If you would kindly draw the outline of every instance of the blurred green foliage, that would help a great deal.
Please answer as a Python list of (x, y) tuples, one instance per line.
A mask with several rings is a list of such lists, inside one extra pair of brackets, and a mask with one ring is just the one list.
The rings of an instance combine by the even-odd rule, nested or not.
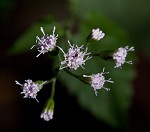
[(102, 14), (107, 17), (118, 25), (122, 27), (123, 29), (127, 31), (131, 39), (130, 41), (133, 43), (136, 48), (136, 51), (140, 51), (148, 54), (149, 56), (150, 42), (150, 36), (149, 38), (150, 32), (150, 7), (149, 9), (150, 1), (148, 0), (102, 0), (69, 0), (70, 2), (70, 10), (77, 16), (81, 18), (83, 18), (91, 12), (95, 11)]

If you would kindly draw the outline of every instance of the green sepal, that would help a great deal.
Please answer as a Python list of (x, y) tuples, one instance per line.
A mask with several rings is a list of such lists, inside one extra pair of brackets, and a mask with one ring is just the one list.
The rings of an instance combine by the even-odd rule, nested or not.
[(50, 100), (49, 98), (45, 104), (44, 109), (45, 111), (45, 109), (53, 111), (54, 109), (54, 104), (55, 106), (54, 100), (50, 98)]
[(108, 61), (113, 61), (113, 56), (114, 50), (106, 50), (104, 51), (103, 51), (99, 53), (94, 54), (91, 56), (96, 56), (100, 57), (100, 58), (105, 60)]

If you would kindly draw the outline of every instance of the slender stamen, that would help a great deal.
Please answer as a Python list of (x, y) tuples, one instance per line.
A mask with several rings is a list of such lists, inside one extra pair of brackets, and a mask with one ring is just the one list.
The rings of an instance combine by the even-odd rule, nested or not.
[(40, 29), (44, 36), (45, 36), (45, 33), (42, 26)]

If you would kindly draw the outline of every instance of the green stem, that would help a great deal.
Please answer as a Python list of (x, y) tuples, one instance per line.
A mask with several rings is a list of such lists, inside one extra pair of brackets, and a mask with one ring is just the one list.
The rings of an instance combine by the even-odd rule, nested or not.
[(64, 69), (65, 72), (78, 79), (79, 79), (79, 76), (74, 74), (68, 70), (66, 69)]
[(52, 86), (50, 99), (53, 99), (54, 98), (55, 90), (56, 78), (52, 78)]
[(53, 79), (53, 78), (49, 80), (44, 83), (44, 85), (52, 83)]
[(58, 58), (61, 63), (62, 61), (60, 54), (58, 54)]
[(55, 77), (51, 79), (44, 84), (47, 84), (52, 83), (51, 93), (50, 98), (51, 99), (53, 99), (55, 93), (55, 89), (56, 79)]
[(96, 56), (101, 58), (102, 59), (112, 61), (113, 60), (112, 55), (113, 57), (113, 50), (106, 50), (104, 51), (103, 51), (99, 53), (92, 54), (92, 56)]
[(66, 69), (64, 69), (65, 72), (79, 80), (84, 83), (88, 84), (89, 83), (85, 80), (84, 79), (82, 76), (79, 76), (73, 73)]

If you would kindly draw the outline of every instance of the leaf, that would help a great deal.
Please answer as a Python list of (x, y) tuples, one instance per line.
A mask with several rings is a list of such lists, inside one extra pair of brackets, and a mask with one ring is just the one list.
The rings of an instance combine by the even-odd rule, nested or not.
[[(112, 78), (115, 83), (106, 83), (105, 87), (112, 89), (108, 92), (102, 89), (98, 91), (98, 96), (95, 96), (93, 89), (89, 85), (85, 84), (72, 76), (68, 74), (63, 71), (60, 75), (60, 79), (63, 84), (67, 87), (71, 94), (76, 96), (78, 101), (82, 108), (89, 110), (96, 118), (105, 122), (114, 127), (119, 129), (123, 128), (127, 125), (128, 121), (128, 112), (133, 91), (132, 86), (132, 81), (135, 75), (134, 65), (124, 64), (121, 69), (114, 69), (114, 64), (100, 59), (100, 58), (96, 57), (91, 59), (86, 62), (85, 69), (80, 68), (72, 72), (78, 75), (97, 73), (102, 72), (103, 66), (109, 74), (106, 75), (106, 79)], [(90, 32), (92, 28), (101, 28), (106, 35), (103, 39), (96, 43), (90, 45), (88, 50), (92, 52), (98, 52), (107, 49), (115, 49), (127, 45), (131, 45), (126, 32), (122, 30), (122, 29), (105, 17), (101, 15), (94, 12), (90, 14), (79, 23), (79, 32), (73, 36), (71, 41), (78, 45), (84, 44), (86, 38)], [(133, 60), (135, 57), (134, 53), (130, 53), (133, 54), (128, 56), (131, 57), (126, 59)]]

